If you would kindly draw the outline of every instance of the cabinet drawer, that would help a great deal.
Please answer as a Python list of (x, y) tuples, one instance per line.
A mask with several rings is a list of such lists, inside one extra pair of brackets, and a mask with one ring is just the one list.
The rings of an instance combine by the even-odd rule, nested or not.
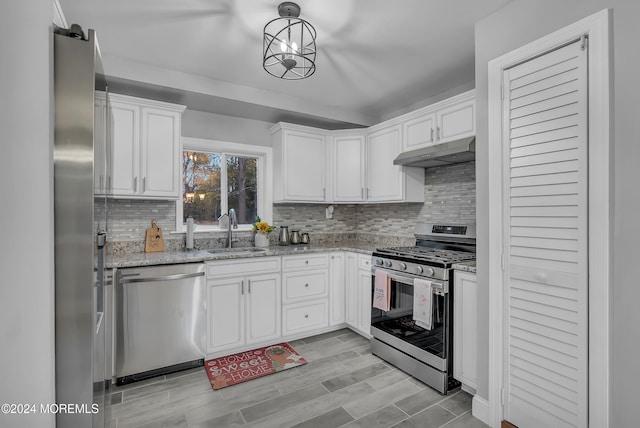
[(218, 261), (210, 261), (206, 263), (207, 278), (217, 278), (227, 276), (243, 275), (247, 274), (280, 272), (280, 257), (251, 257), (253, 258), (234, 259), (230, 259)]
[(309, 255), (295, 256), (283, 256), (283, 271), (294, 270), (308, 269), (315, 268), (324, 268), (328, 267), (328, 254), (307, 254)]
[(283, 308), (283, 335), (298, 333), (307, 330), (312, 330), (328, 326), (328, 306), (326, 300), (312, 302), (299, 304), (289, 305)]
[(328, 275), (325, 269), (320, 271), (303, 272), (293, 273), (283, 273), (283, 279), (284, 287), (283, 300), (285, 303), (293, 301), (327, 296), (328, 290)]
[(371, 256), (365, 255), (359, 255), (358, 258), (359, 267), (362, 269), (370, 269), (371, 267)]

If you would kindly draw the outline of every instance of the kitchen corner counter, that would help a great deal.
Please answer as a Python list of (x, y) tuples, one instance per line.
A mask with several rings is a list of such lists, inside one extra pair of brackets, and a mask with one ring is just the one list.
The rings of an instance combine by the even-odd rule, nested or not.
[(452, 266), (453, 269), (456, 270), (473, 273), (476, 273), (476, 261), (466, 261), (468, 262), (464, 262), (454, 263)]
[(189, 251), (162, 252), (152, 253), (132, 253), (116, 256), (111, 256), (106, 266), (110, 268), (120, 268), (187, 263), (233, 259), (276, 256), (337, 251), (347, 251), (370, 255), (377, 248), (381, 247), (381, 245), (352, 241), (348, 242), (339, 242), (323, 244), (278, 246), (265, 247), (265, 251), (261, 251), (241, 253), (209, 253), (207, 248)]

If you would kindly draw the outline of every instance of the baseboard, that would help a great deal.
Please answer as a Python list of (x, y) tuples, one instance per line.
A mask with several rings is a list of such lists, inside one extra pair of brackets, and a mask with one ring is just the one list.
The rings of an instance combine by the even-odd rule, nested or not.
[(472, 415), (484, 423), (489, 425), (489, 405), (488, 401), (481, 397), (476, 394), (472, 400)]

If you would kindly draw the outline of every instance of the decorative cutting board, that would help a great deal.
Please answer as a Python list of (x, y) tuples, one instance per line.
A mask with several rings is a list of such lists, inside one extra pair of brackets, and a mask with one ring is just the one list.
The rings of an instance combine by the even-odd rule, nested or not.
[(163, 239), (162, 230), (158, 226), (156, 220), (152, 220), (152, 224), (151, 228), (146, 229), (145, 252), (160, 252), (164, 251)]

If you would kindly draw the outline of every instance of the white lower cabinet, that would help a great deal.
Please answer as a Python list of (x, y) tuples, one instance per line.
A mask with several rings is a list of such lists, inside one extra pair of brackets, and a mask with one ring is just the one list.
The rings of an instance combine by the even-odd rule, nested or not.
[(279, 257), (260, 258), (259, 264), (254, 259), (207, 262), (207, 317), (208, 321), (207, 352), (211, 354), (228, 349), (240, 348), (244, 345), (280, 338), (281, 334), (281, 281)]
[(345, 277), (346, 273), (345, 268), (345, 253), (341, 252), (331, 252), (329, 261), (330, 265), (329, 270), (330, 284), (329, 289), (330, 313), (329, 324), (332, 325), (344, 324), (346, 321), (346, 302)]
[(328, 326), (328, 303), (326, 299), (314, 301), (283, 306), (283, 334), (286, 335), (299, 333)]
[(371, 256), (348, 252), (345, 254), (346, 278), (346, 322), (350, 327), (366, 337), (370, 337), (371, 306), (372, 302), (371, 295), (372, 291), (371, 268)]
[(454, 291), (453, 295), (454, 301), (454, 378), (461, 382), (464, 386), (471, 388), (475, 391), (477, 387), (477, 315), (477, 281), (475, 273), (455, 270), (454, 275)]
[(283, 286), (282, 301), (283, 335), (291, 335), (322, 328), (329, 326), (329, 254), (315, 254), (282, 256), (282, 269)]
[(329, 253), (314, 253), (287, 255), (280, 257), (257, 257), (245, 259), (231, 259), (207, 262), (207, 353), (210, 358), (242, 351), (259, 346), (321, 333), (347, 325), (360, 334), (370, 338), (371, 285), (370, 256), (358, 253), (337, 251)]

